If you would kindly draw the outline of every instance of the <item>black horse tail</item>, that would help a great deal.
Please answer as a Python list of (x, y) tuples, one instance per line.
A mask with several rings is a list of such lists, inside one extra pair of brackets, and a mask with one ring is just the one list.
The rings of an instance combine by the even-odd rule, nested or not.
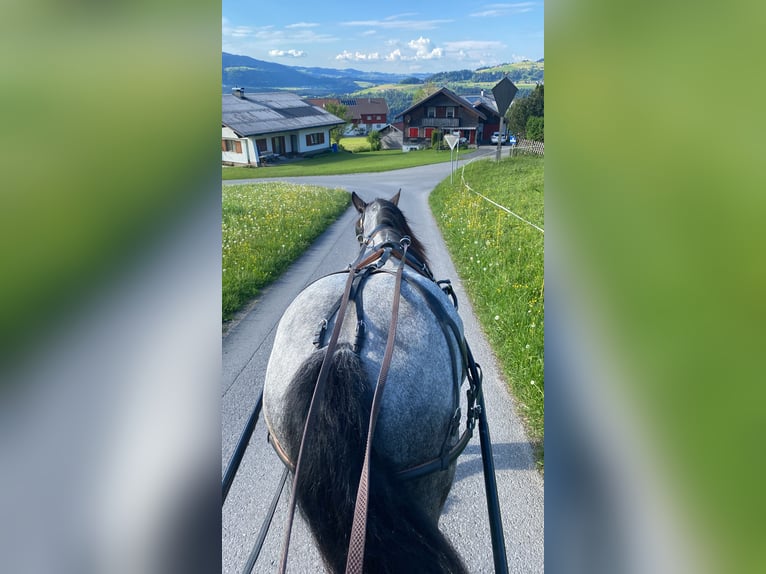
[[(363, 462), (372, 395), (372, 391), (359, 358), (347, 344), (339, 345), (333, 356), (324, 398), (318, 408), (315, 428), (308, 430), (296, 495), (298, 506), (308, 524), (329, 571), (341, 574), (345, 569), (358, 484)], [(367, 574), (398, 574), (405, 573), (462, 574), (467, 572), (459, 555), (394, 474), (387, 463), (373, 450), (370, 471), (370, 487), (364, 569)], [(319, 350), (306, 360), (292, 381), (286, 411), (284, 446), (293, 462), (297, 456), (304, 425), (317, 377), (326, 351)]]

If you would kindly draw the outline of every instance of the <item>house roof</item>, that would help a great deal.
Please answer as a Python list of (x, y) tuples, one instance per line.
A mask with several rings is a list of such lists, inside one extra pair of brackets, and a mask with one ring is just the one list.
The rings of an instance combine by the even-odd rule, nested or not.
[(482, 106), (493, 113), (498, 114), (497, 106), (496, 102), (492, 96), (485, 93), (482, 93), (478, 95), (463, 95), (462, 97), (468, 101), (472, 106), (477, 107)]
[(444, 86), (443, 88), (419, 101), (397, 115), (396, 118), (402, 117), (414, 109), (426, 105), (428, 101), (441, 95), (445, 96), (460, 106), (468, 110), (482, 119), (486, 119), (485, 115), (474, 107), (469, 101), (460, 96), (459, 96)]
[(347, 98), (315, 98), (307, 99), (308, 102), (319, 107), (323, 107), (328, 103), (339, 103), (346, 106), (351, 120), (357, 120), (361, 119), (362, 115), (380, 115), (387, 116), (389, 109), (385, 98), (351, 97)]
[(297, 130), (309, 128), (332, 126), (345, 123), (322, 108), (307, 103), (295, 94), (284, 92), (272, 92), (270, 93), (256, 93), (244, 94), (240, 97), (229, 94), (222, 94), (222, 124), (230, 128), (240, 137)]

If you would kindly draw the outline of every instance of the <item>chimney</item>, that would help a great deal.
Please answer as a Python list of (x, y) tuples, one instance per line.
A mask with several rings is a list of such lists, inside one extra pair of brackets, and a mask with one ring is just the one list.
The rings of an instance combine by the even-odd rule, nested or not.
[(244, 97), (244, 88), (236, 87), (235, 86), (232, 90), (232, 95), (240, 99)]

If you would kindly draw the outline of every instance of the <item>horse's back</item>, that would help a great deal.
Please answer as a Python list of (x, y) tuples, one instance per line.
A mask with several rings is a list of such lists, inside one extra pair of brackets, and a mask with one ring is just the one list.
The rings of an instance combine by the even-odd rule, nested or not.
[[(457, 437), (447, 436), (459, 401), (457, 383), (463, 380), (458, 337), (462, 337), (462, 322), (448, 299), (435, 283), (407, 269), (402, 285), (395, 344), (374, 441), (377, 451), (400, 469), (419, 464), (440, 454), (446, 440), (452, 444)], [(327, 344), (335, 322), (337, 304), (342, 296), (347, 277), (344, 272), (319, 279), (301, 292), (286, 310), (279, 324), (267, 370), (264, 391), (264, 417), (278, 440), (282, 432), (282, 408), (292, 380), (299, 369), (317, 349), (314, 342), (323, 321), (329, 321), (319, 346)], [(361, 291), (364, 327), (359, 354), (369, 384), (373, 389), (379, 373), (390, 327), (395, 277), (391, 273), (379, 272), (367, 278)], [(349, 302), (338, 343), (353, 344), (358, 320), (355, 302)], [(458, 330), (457, 335), (443, 326), (451, 322)], [(431, 305), (423, 295), (423, 290), (430, 294)], [(449, 319), (445, 323), (438, 315)], [(434, 313), (434, 301), (438, 310)]]

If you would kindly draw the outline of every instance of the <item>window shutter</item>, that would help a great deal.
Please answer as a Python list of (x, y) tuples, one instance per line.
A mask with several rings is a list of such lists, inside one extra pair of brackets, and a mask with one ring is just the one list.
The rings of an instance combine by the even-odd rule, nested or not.
[(222, 143), (221, 145), (222, 151), (226, 152), (226, 140), (223, 140), (222, 138)]
[(234, 142), (235, 148), (235, 152), (238, 153), (242, 153), (242, 146), (240, 141), (236, 141)]

